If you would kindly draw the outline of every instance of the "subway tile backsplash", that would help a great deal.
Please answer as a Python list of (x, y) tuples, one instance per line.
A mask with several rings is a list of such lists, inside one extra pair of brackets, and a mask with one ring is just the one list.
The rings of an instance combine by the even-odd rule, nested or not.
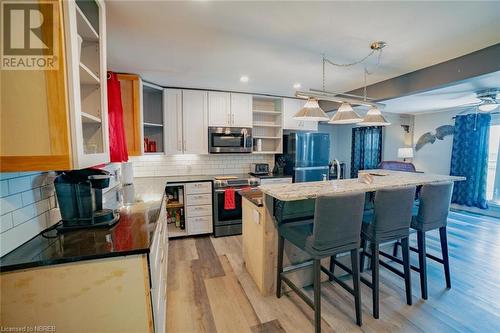
[(133, 163), (134, 177), (167, 176), (198, 175), (219, 175), (244, 174), (249, 172), (252, 163), (269, 163), (272, 170), (274, 163), (274, 155), (256, 154), (240, 155), (231, 155), (176, 155), (172, 156), (158, 155), (149, 155), (129, 158)]
[(21, 172), (17, 173), (0, 173), (0, 256), (3, 256), (36, 235), (43, 230), (59, 221), (60, 217), (59, 210), (56, 206), (55, 192), (53, 183), (55, 175), (53, 172)]

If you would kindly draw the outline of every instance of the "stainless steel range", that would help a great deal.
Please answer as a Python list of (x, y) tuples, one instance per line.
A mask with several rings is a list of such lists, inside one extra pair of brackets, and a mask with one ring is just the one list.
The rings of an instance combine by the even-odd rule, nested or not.
[[(242, 233), (242, 198), (237, 191), (247, 188), (255, 188), (260, 185), (260, 179), (247, 175), (228, 176), (235, 178), (228, 179), (224, 179), (217, 177), (214, 180), (214, 229), (214, 237), (237, 235)], [(225, 204), (225, 196), (230, 195), (226, 190), (231, 188), (234, 189), (234, 208), (226, 209)]]

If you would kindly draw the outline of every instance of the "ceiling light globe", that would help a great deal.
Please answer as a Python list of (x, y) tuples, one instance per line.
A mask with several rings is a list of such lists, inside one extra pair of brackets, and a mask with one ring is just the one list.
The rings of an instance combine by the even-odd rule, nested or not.
[(481, 111), (485, 112), (489, 112), (494, 110), (500, 105), (490, 102), (486, 102), (486, 103), (479, 105), (478, 108)]

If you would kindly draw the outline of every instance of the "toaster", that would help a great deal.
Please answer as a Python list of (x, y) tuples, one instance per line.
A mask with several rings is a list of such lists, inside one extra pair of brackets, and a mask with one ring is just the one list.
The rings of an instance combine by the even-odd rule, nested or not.
[(269, 164), (267, 163), (253, 163), (251, 166), (251, 174), (258, 175), (265, 175), (269, 174)]

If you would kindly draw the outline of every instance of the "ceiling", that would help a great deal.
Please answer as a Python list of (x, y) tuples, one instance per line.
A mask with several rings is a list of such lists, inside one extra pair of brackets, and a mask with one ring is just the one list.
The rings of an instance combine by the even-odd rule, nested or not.
[[(188, 2), (144, 1), (107, 1), (107, 8), (108, 67), (112, 70), (140, 74), (145, 80), (166, 86), (187, 87), (265, 93), (289, 96), (294, 94), (293, 84), (300, 81), (302, 89), (321, 88), (321, 57), (323, 53), (336, 62), (351, 62), (368, 55), (370, 42), (377, 40), (387, 41), (388, 45), (383, 52), (380, 65), (376, 66), (377, 58), (372, 56), (367, 63), (369, 71), (374, 71), (368, 78), (368, 85), (454, 58), (500, 42), (500, 2), (281, 2), (227, 2), (205, 1)], [(332, 91), (349, 91), (363, 85), (363, 65), (347, 68), (327, 67), (326, 88)], [(240, 75), (248, 75), (249, 83), (239, 82)]]
[(410, 114), (439, 112), (464, 107), (468, 107), (472, 104), (479, 102), (480, 100), (476, 98), (476, 92), (491, 88), (500, 88), (500, 71), (469, 79), (465, 81), (441, 88), (389, 100), (381, 102), (386, 105), (383, 110), (384, 112), (395, 113), (401, 113)]

